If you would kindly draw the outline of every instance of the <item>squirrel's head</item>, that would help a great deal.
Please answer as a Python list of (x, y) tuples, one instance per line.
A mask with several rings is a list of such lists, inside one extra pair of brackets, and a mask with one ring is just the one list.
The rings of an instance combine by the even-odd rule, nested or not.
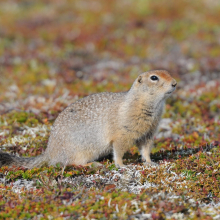
[(169, 71), (163, 70), (152, 70), (154, 71), (150, 71), (140, 74), (134, 83), (133, 87), (136, 91), (140, 91), (142, 95), (146, 94), (147, 97), (151, 97), (156, 100), (161, 99), (159, 100), (169, 97), (175, 89), (177, 84), (176, 80), (172, 78), (168, 72)]

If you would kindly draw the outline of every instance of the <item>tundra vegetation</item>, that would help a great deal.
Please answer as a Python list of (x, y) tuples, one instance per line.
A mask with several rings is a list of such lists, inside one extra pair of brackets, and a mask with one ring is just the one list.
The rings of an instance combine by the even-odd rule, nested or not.
[(22, 168), (0, 167), (0, 219), (155, 219), (220, 219), (220, 64), (220, 2), (210, 0), (192, 1), (184, 0), (180, 1), (126, 0), (117, 1), (51, 0), (20, 1), (13, 0), (0, 2), (0, 117), (0, 149), (5, 152), (27, 157), (40, 155), (46, 148), (51, 126), (59, 113), (69, 104), (76, 100), (92, 93), (106, 91), (116, 92), (128, 90), (139, 73), (153, 69), (166, 69), (178, 80), (178, 87), (174, 94), (167, 101), (166, 109), (155, 142), (151, 157), (159, 166), (144, 166), (140, 159), (140, 155), (135, 145), (123, 158), (128, 167), (117, 170), (110, 156), (87, 166), (46, 167), (29, 170)]

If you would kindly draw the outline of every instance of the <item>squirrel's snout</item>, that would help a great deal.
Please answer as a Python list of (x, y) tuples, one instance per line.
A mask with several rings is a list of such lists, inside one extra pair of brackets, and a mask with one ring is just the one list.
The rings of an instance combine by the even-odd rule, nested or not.
[(174, 80), (173, 79), (172, 86), (173, 87), (175, 88), (177, 84), (178, 83)]

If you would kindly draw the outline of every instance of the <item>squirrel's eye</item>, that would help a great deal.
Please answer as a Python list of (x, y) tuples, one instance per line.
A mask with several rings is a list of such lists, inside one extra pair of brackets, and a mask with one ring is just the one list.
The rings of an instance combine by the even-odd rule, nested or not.
[(154, 81), (158, 80), (158, 77), (154, 75), (149, 78)]

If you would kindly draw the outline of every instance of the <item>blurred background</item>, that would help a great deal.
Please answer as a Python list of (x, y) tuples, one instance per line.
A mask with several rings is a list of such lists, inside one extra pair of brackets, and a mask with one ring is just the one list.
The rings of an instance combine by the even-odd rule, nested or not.
[(187, 0), (175, 1), (136, 0), (106, 1), (96, 0), (92, 1), (78, 0), (71, 1), (50, 0), (22, 1), (0, 1), (0, 72), (1, 76), (0, 85), (1, 94), (8, 92), (1, 97), (1, 101), (13, 98), (13, 91), (16, 99), (25, 97), (31, 94), (49, 96), (64, 89), (68, 89), (70, 94), (83, 96), (89, 93), (104, 91), (116, 91), (127, 90), (138, 74), (151, 69), (166, 69), (175, 77), (181, 80), (185, 79), (183, 75), (195, 73), (200, 76), (205, 75), (211, 78), (216, 77), (214, 73), (218, 73), (220, 69), (220, 2), (212, 0), (191, 1)]

